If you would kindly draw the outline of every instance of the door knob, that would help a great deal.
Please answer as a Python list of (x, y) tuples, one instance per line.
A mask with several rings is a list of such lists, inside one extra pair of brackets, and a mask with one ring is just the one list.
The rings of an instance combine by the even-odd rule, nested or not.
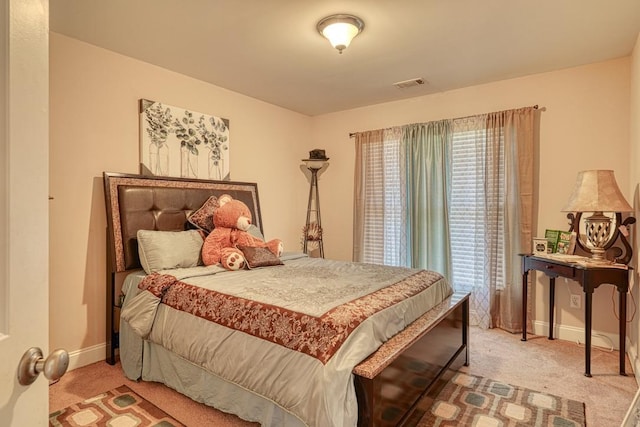
[(24, 353), (19, 363), (18, 370), (18, 380), (21, 385), (29, 385), (33, 383), (41, 372), (50, 380), (58, 380), (66, 371), (69, 364), (69, 357), (67, 351), (60, 349), (55, 350), (45, 360), (41, 349), (34, 346)]

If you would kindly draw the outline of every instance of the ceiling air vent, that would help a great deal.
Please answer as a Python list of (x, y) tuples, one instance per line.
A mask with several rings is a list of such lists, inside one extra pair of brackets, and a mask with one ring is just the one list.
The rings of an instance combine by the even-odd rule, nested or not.
[(413, 78), (415, 79), (411, 79), (394, 83), (393, 85), (398, 88), (401, 89), (425, 84), (425, 80), (422, 78)]

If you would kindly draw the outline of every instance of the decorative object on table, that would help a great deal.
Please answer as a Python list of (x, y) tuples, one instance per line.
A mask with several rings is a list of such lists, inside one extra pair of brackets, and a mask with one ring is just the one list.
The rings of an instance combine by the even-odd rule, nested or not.
[(320, 20), (317, 25), (317, 29), (320, 34), (329, 40), (332, 46), (338, 50), (340, 54), (349, 45), (353, 38), (359, 34), (364, 28), (364, 22), (359, 18), (355, 16), (346, 14), (334, 14), (326, 17)]
[(532, 253), (535, 254), (546, 254), (548, 250), (548, 247), (549, 243), (547, 239), (543, 237), (541, 238), (533, 238), (533, 244)]
[(307, 211), (305, 226), (303, 228), (303, 252), (308, 254), (312, 249), (317, 249), (321, 258), (324, 258), (323, 243), (323, 233), (321, 221), (319, 192), (318, 189), (318, 177), (320, 170), (324, 171), (329, 165), (325, 150), (319, 149), (314, 149), (309, 152), (309, 158), (302, 160), (307, 170), (311, 173), (310, 180), (310, 187)]
[[(578, 234), (577, 245), (591, 255), (591, 261), (596, 262), (608, 262), (605, 253), (621, 234), (626, 248), (631, 249), (624, 234), (628, 232), (627, 227), (635, 222), (635, 218), (630, 217), (622, 223), (620, 214), (634, 211), (622, 194), (617, 184), (612, 170), (586, 170), (578, 173), (576, 184), (572, 194), (567, 204), (561, 211), (571, 213), (566, 216), (572, 221), (570, 231), (574, 231)], [(583, 241), (582, 223), (584, 226), (584, 234), (587, 241)], [(592, 213), (587, 218), (582, 217), (583, 213)], [(626, 264), (632, 256), (625, 256)]]
[(576, 244), (577, 234), (576, 232), (572, 231), (571, 232), (561, 231), (558, 236), (558, 240), (556, 246), (556, 253), (560, 254), (571, 255), (574, 253)]
[(141, 174), (213, 180), (230, 180), (229, 155), (229, 120), (176, 107), (141, 98), (139, 106), (140, 120), (140, 162)]
[(546, 229), (545, 232), (545, 238), (547, 239), (548, 243), (548, 253), (555, 253), (557, 249), (557, 245), (558, 241), (561, 231), (559, 230)]
[(181, 427), (185, 425), (177, 421), (162, 410), (132, 391), (129, 387), (124, 385), (72, 405), (66, 408), (51, 413), (49, 417), (49, 426), (57, 427), (68, 426), (91, 426), (95, 425), (114, 426), (127, 426), (132, 425), (143, 426)]
[(546, 425), (574, 427), (586, 425), (585, 403), (581, 402), (481, 377), (458, 372), (442, 389), (429, 409), (425, 413), (417, 426), (424, 427), (437, 425), (458, 426), (469, 426), (474, 425), (491, 426), (512, 425), (523, 426)]

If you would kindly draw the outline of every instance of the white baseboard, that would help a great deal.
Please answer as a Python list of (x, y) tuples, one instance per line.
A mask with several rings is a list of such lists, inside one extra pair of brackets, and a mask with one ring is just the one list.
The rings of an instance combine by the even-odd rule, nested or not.
[[(555, 324), (553, 337), (562, 340), (576, 342), (583, 344), (585, 343), (585, 332), (584, 328), (575, 327)], [(607, 349), (619, 350), (619, 335), (595, 330), (592, 330), (592, 346), (601, 347)], [(534, 321), (533, 324), (534, 335), (548, 336), (549, 325), (548, 322), (538, 321)]]
[(70, 371), (97, 362), (106, 360), (106, 343), (96, 345), (75, 351), (69, 352), (69, 364), (68, 371)]
[(640, 363), (639, 356), (635, 347), (631, 345), (631, 340), (627, 337), (626, 342), (627, 355), (630, 361), (631, 366), (637, 383), (640, 384)]

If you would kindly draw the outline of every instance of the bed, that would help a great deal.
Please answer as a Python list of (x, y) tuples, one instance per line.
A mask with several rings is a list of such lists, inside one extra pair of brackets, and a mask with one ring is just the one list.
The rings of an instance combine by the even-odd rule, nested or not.
[[(256, 235), (264, 234), (256, 183), (194, 180), (104, 172), (107, 219), (107, 362), (114, 365), (119, 357), (126, 376), (133, 380), (158, 381), (200, 402), (266, 426), (375, 426), (408, 425), (414, 422), (416, 404), (454, 364), (468, 364), (468, 326), (469, 294), (454, 293), (444, 278), (434, 272), (312, 258), (292, 251), (258, 268), (230, 272), (218, 266), (200, 266), (193, 262), (193, 252), (203, 234), (191, 220), (213, 199), (225, 194), (245, 202), (251, 211)], [(166, 248), (187, 248), (175, 252)]]

